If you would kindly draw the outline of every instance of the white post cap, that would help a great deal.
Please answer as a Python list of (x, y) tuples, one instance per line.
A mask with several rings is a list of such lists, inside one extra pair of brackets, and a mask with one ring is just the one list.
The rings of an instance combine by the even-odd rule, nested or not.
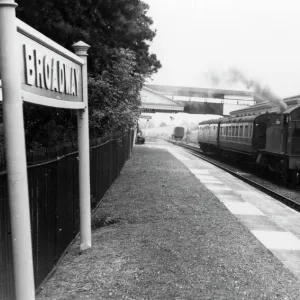
[(13, 0), (0, 0), (0, 6), (11, 6), (16, 7), (19, 5)]
[(88, 56), (87, 51), (90, 47), (90, 46), (82, 41), (80, 41), (72, 45), (72, 47), (74, 50), (76, 55), (81, 56)]

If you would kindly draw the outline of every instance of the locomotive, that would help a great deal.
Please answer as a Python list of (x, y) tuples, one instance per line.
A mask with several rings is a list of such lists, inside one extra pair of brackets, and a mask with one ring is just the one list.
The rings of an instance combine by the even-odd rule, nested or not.
[(185, 131), (184, 127), (181, 127), (177, 126), (176, 128), (175, 126), (172, 134), (172, 139), (179, 140), (179, 141), (182, 140), (182, 139), (184, 135)]
[(215, 152), (232, 156), (236, 160), (244, 161), (247, 160), (252, 162), (258, 173), (263, 174), (270, 173), (285, 184), (292, 183), (295, 185), (300, 185), (300, 104), (287, 107), (284, 111), (280, 112), (279, 109), (261, 110), (255, 111), (255, 107), (251, 109), (251, 113), (245, 114), (240, 114), (236, 113), (228, 117), (200, 122), (198, 133), (198, 142), (201, 148), (205, 153), (210, 152)]

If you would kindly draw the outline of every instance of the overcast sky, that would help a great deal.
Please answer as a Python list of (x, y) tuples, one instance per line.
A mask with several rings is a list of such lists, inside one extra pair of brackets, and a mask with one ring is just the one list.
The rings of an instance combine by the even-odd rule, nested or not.
[[(221, 83), (217, 86), (213, 85), (207, 74), (213, 72), (221, 75), (229, 68), (234, 67), (239, 69), (249, 78), (257, 80), (263, 85), (268, 85), (279, 97), (286, 97), (300, 94), (300, 0), (142, 0), (150, 5), (148, 15), (154, 20), (153, 29), (157, 29), (157, 34), (151, 46), (150, 51), (156, 54), (163, 66), (153, 77), (152, 84), (159, 84), (201, 87), (230, 88), (226, 83)], [(237, 85), (231, 88), (242, 89), (243, 85)]]

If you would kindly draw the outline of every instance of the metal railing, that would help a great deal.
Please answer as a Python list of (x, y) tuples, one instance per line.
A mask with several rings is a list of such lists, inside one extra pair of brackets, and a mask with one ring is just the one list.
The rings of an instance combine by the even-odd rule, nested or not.
[[(34, 269), (36, 288), (40, 285), (47, 276), (55, 267), (59, 259), (76, 236), (79, 230), (79, 194), (77, 145), (69, 144), (62, 147), (55, 147), (27, 153), (30, 207)], [(90, 153), (91, 203), (92, 209), (96, 206), (119, 174), (125, 162), (129, 157), (133, 139), (133, 133), (129, 132), (121, 137), (113, 137), (91, 141)], [(0, 299), (14, 299), (14, 282), (13, 275), (9, 209), (8, 205), (7, 178), (6, 170), (1, 170), (0, 175), (0, 292)]]

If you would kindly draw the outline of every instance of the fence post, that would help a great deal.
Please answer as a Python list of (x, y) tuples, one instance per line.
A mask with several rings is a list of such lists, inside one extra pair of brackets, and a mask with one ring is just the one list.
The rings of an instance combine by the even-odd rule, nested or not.
[(16, 299), (21, 300), (25, 299), (30, 300), (35, 300), (35, 292), (31, 237), (29, 201), (27, 171), (24, 127), (23, 114), (23, 105), (21, 97), (20, 54), (20, 46), (18, 42), (15, 9), (17, 5), (13, 0), (0, 0), (0, 61), (2, 81), (3, 101), (3, 116), (5, 140), (5, 149), (7, 165), (8, 183), (10, 215), (11, 219), (12, 243), (15, 286)]
[(91, 47), (85, 43), (81, 41), (76, 43), (72, 46), (75, 51), (75, 54), (84, 60), (84, 63), (82, 71), (83, 96), (83, 100), (86, 105), (85, 110), (79, 110), (77, 114), (78, 126), (78, 139), (79, 161), (79, 179), (80, 223), (80, 250), (82, 251), (87, 249), (91, 247), (91, 214), (90, 191), (90, 166), (89, 143), (89, 134), (88, 111), (88, 93), (87, 70), (87, 50)]
[(127, 137), (127, 148), (128, 154), (126, 159), (132, 158), (131, 157), (131, 130), (128, 130)]
[(134, 132), (132, 128), (130, 131), (130, 141), (129, 145), (130, 151), (130, 157), (131, 159), (132, 153), (134, 140), (133, 142), (133, 132)]
[(137, 136), (137, 128), (136, 126), (134, 130), (133, 137), (132, 146), (135, 145), (136, 140)]

